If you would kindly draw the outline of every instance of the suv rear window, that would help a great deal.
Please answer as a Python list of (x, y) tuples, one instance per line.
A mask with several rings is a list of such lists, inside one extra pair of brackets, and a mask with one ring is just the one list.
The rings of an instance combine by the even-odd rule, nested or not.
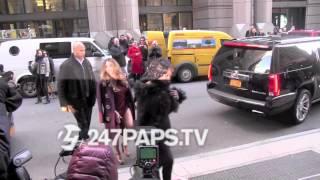
[(216, 56), (214, 62), (219, 67), (223, 67), (234, 68), (240, 70), (248, 71), (261, 74), (270, 72), (272, 54), (272, 50), (251, 49), (243, 48), (225, 47), (225, 46), (221, 48), (219, 52)]
[(318, 45), (313, 42), (311, 43), (304, 43), (293, 45), (291, 45), (280, 47), (279, 55), (279, 59), (280, 71), (295, 70), (301, 68), (307, 67), (313, 65), (314, 61), (315, 61), (316, 57), (314, 53), (314, 47), (318, 47), (316, 46)]

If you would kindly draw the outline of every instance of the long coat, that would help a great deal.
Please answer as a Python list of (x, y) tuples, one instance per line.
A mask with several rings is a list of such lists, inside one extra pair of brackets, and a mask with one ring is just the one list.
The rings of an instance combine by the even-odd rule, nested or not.
[[(101, 117), (100, 122), (105, 124), (106, 129), (114, 129), (121, 128), (119, 123), (117, 122), (115, 110), (116, 110), (115, 103), (115, 97), (112, 86), (109, 82), (102, 80), (97, 83), (97, 100), (99, 113), (99, 117)], [(135, 118), (135, 114), (133, 98), (130, 89), (126, 97), (127, 104), (131, 111), (133, 118), (134, 120)]]
[[(183, 102), (186, 98), (184, 91), (176, 88), (170, 88), (169, 84), (165, 81), (153, 80), (150, 84), (144, 83), (138, 81), (135, 86), (135, 97), (137, 100), (137, 122), (139, 126), (152, 126), (164, 130), (170, 129), (171, 125), (169, 117), (169, 114), (178, 110), (179, 104)], [(177, 90), (180, 98), (178, 100), (172, 97), (169, 93), (171, 89)]]
[(60, 68), (58, 80), (58, 93), (61, 106), (71, 105), (77, 109), (84, 107), (93, 107), (95, 103), (96, 97), (96, 83), (94, 74), (90, 63), (86, 58), (83, 62), (82, 65), (72, 56), (61, 65)]
[(131, 46), (128, 51), (128, 56), (131, 60), (132, 65), (131, 68), (131, 72), (134, 74), (143, 74), (144, 71), (142, 57), (143, 59), (142, 54), (140, 48), (135, 46)]
[(113, 45), (112, 44), (109, 50), (110, 54), (111, 54), (112, 58), (116, 60), (120, 66), (121, 67), (125, 67), (126, 65), (126, 61), (124, 53), (121, 49), (120, 47)]
[(9, 87), (7, 80), (4, 79), (6, 78), (0, 78), (0, 179), (6, 179), (8, 171), (8, 166), (10, 158), (10, 145), (9, 136), (10, 122), (7, 113), (15, 111), (22, 103), (22, 96), (18, 93), (16, 89), (12, 88)]

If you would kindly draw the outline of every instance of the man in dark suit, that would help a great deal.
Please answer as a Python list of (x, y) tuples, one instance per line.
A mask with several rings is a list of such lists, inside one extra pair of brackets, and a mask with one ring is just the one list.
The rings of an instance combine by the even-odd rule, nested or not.
[(60, 103), (63, 112), (72, 112), (77, 120), (78, 125), (80, 129), (79, 136), (79, 140), (85, 140), (89, 138), (88, 133), (90, 125), (91, 119), (92, 109), (95, 103), (96, 97), (96, 86), (95, 77), (90, 63), (85, 57), (85, 47), (83, 43), (79, 42), (75, 42), (73, 45), (73, 55), (60, 66), (59, 76), (58, 81), (58, 91)]

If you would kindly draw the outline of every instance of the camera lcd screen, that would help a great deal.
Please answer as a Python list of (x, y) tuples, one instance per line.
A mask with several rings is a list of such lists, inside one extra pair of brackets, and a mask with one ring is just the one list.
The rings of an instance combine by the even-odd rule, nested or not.
[(150, 148), (141, 148), (140, 151), (140, 159), (152, 159), (157, 158), (157, 152), (156, 148), (152, 148), (148, 147)]

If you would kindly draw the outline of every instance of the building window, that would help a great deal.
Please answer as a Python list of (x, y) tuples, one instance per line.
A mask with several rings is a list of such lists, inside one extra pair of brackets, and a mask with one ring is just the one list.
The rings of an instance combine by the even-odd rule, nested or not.
[(178, 14), (176, 13), (167, 13), (169, 14), (165, 14), (163, 15), (164, 23), (164, 31), (176, 30), (179, 29), (179, 23)]
[(147, 23), (147, 15), (145, 14), (141, 14), (143, 15), (139, 15), (140, 30), (142, 31), (146, 31), (148, 29), (147, 26), (148, 28)]
[(146, 5), (146, 0), (139, 0), (138, 3), (139, 7), (145, 7)]
[(33, 0), (32, 2), (33, 12), (43, 12), (44, 10), (44, 1), (42, 0)]
[(89, 37), (89, 24), (88, 19), (75, 19), (73, 23), (74, 26), (73, 27), (72, 32), (73, 30), (72, 36), (75, 37)]
[(302, 7), (300, 8), (273, 8), (272, 13), (272, 19), (273, 25), (277, 27), (278, 28), (282, 28), (287, 30), (291, 28), (293, 26), (295, 26), (296, 29), (304, 29), (305, 27), (306, 8)]
[(163, 19), (162, 14), (148, 14), (147, 17), (147, 29), (150, 30), (162, 31), (163, 29)]
[(62, 0), (45, 0), (45, 10), (48, 11), (53, 11), (53, 12), (57, 11), (61, 11), (63, 10), (62, 6), (63, 8), (62, 4)]
[(64, 0), (64, 6), (66, 10), (78, 10), (80, 7), (79, 0)]
[(24, 5), (22, 0), (11, 0), (6, 2), (8, 2), (8, 8), (9, 14), (20, 14), (24, 13)]
[(154, 30), (168, 31), (182, 29), (192, 29), (193, 27), (193, 17), (191, 12), (183, 12), (179, 13), (169, 13), (161, 14), (163, 13), (155, 14), (140, 14), (139, 17), (140, 27), (141, 31)]
[(192, 0), (177, 0), (179, 6), (191, 6), (192, 4)]
[(162, 0), (162, 5), (167, 6), (176, 6), (177, 4), (177, 0)]
[(6, 7), (6, 5), (5, 0), (0, 0), (0, 15), (2, 15), (7, 14)]
[(85, 10), (87, 9), (87, 0), (80, 0), (80, 9)]
[(161, 6), (161, 0), (146, 0), (146, 6)]
[(182, 12), (184, 13), (179, 13), (179, 29), (192, 29), (193, 27), (193, 17), (191, 12)]

